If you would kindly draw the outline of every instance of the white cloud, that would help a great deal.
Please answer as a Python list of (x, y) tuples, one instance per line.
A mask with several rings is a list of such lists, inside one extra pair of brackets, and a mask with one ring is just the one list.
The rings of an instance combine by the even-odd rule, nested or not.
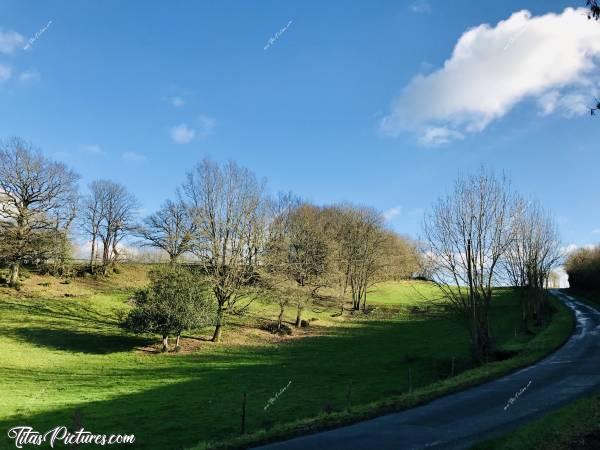
[(416, 1), (410, 5), (410, 10), (414, 13), (429, 13), (433, 10), (430, 4), (427, 0), (418, 0)]
[(12, 73), (12, 68), (6, 65), (0, 64), (0, 82), (3, 82), (7, 80), (11, 77)]
[(402, 207), (400, 206), (395, 206), (383, 212), (383, 216), (385, 220), (389, 222), (402, 213)]
[(424, 130), (422, 135), (419, 138), (419, 143), (425, 145), (429, 145), (434, 146), (446, 144), (454, 140), (463, 139), (464, 135), (457, 131), (442, 127), (429, 127)]
[(175, 107), (180, 107), (184, 105), (185, 103), (184, 99), (182, 97), (178, 96), (175, 96), (170, 99), (170, 103)]
[(82, 148), (86, 152), (98, 155), (105, 155), (106, 153), (99, 145), (93, 144), (89, 144), (87, 145), (83, 145)]
[(24, 42), (25, 42), (25, 38), (20, 34), (14, 31), (9, 31), (3, 32), (0, 28), (0, 53), (8, 54), (12, 54), (17, 48), (21, 48)]
[(176, 126), (171, 129), (171, 136), (173, 141), (178, 144), (185, 144), (190, 143), (194, 139), (196, 135), (196, 131), (192, 129), (186, 124), (181, 124)]
[(202, 114), (199, 118), (200, 125), (199, 130), (199, 134), (202, 138), (208, 136), (212, 132), (216, 125), (216, 119), (206, 115)]
[(39, 82), (41, 77), (38, 71), (34, 70), (28, 70), (19, 74), (19, 81), (26, 82)]
[(589, 97), (594, 80), (591, 74), (596, 65), (596, 57), (600, 55), (600, 27), (597, 22), (586, 18), (583, 9), (566, 8), (561, 14), (548, 14), (534, 17), (527, 11), (519, 11), (494, 26), (483, 24), (464, 32), (456, 44), (451, 56), (440, 69), (427, 75), (417, 75), (408, 84), (393, 104), (390, 113), (380, 121), (382, 131), (394, 137), (404, 131), (416, 132), (423, 143), (439, 144), (462, 138), (465, 134), (483, 131), (492, 121), (504, 116), (518, 103), (527, 98), (537, 99), (542, 115), (560, 111), (567, 116), (589, 112)]
[(197, 137), (204, 138), (211, 134), (216, 125), (216, 119), (204, 114), (201, 114), (198, 119), (198, 123), (196, 129), (195, 129), (184, 123), (171, 128), (171, 137), (174, 142), (178, 144), (188, 144)]
[(596, 234), (600, 234), (600, 228), (597, 228), (593, 230), (592, 233)]
[(134, 152), (126, 152), (122, 154), (122, 159), (128, 161), (132, 161), (139, 162), (144, 161), (147, 159), (144, 155)]
[(560, 248), (560, 252), (564, 255), (567, 256), (572, 253), (580, 249), (592, 249), (595, 247), (594, 244), (576, 245), (578, 244), (569, 244)]

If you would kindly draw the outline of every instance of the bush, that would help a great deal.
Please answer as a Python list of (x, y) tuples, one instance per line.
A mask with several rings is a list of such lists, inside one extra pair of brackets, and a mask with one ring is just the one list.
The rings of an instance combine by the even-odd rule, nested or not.
[(572, 253), (567, 259), (565, 265), (565, 269), (569, 277), (569, 283), (572, 288), (595, 289), (600, 289), (600, 245), (590, 249), (580, 249)]
[(260, 327), (262, 330), (267, 331), (273, 334), (286, 335), (292, 335), (292, 328), (286, 324), (281, 323), (281, 327), (279, 330), (277, 327), (277, 322), (267, 322), (269, 323), (262, 324)]
[(310, 323), (309, 321), (303, 319), (302, 321), (301, 319), (300, 326), (303, 328), (309, 327)]
[(156, 333), (163, 336), (163, 351), (168, 351), (168, 336), (173, 335), (179, 336), (183, 331), (202, 327), (214, 323), (215, 317), (215, 303), (206, 286), (196, 276), (185, 269), (176, 267), (152, 270), (149, 275), (151, 283), (149, 288), (137, 291), (133, 299), (134, 307), (127, 316), (123, 324), (124, 328), (130, 331), (138, 333)]

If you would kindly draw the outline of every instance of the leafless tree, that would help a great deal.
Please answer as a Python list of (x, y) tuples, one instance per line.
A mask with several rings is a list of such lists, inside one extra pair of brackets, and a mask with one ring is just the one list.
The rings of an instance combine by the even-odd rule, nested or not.
[(482, 169), (478, 175), (458, 178), (452, 193), (439, 199), (425, 219), (424, 232), (428, 248), (428, 254), (435, 268), (435, 280), (450, 303), (462, 316), (469, 329), (475, 355), (481, 360), (486, 360), (492, 352), (492, 339), (489, 327), (489, 311), (492, 294), (492, 287), (498, 282), (500, 261), (513, 241), (515, 232), (513, 225), (519, 212), (514, 195), (505, 176), (500, 179)]
[(563, 256), (557, 227), (552, 218), (542, 207), (539, 203), (521, 201), (520, 214), (516, 217), (513, 225), (515, 233), (514, 238), (506, 253), (504, 260), (504, 265), (512, 285), (523, 287), (530, 287), (540, 289), (545, 288), (551, 272), (557, 265)]
[(49, 160), (29, 143), (20, 138), (13, 138), (0, 143), (0, 232), (2, 236), (2, 253), (10, 265), (9, 285), (17, 285), (20, 267), (25, 261), (54, 248), (52, 236), (61, 237), (66, 235), (73, 218), (73, 205), (77, 198), (76, 184), (78, 176), (63, 164)]
[(262, 240), (254, 235), (265, 232), (258, 223), (264, 223), (259, 213), (264, 210), (264, 183), (257, 180), (254, 174), (247, 169), (230, 162), (221, 166), (209, 160), (205, 160), (189, 173), (183, 187), (183, 193), (187, 207), (191, 213), (196, 227), (192, 251), (197, 257), (212, 288), (218, 304), (216, 326), (212, 341), (218, 342), (221, 336), (225, 313), (232, 310), (237, 302), (247, 293), (246, 287), (253, 281), (256, 275), (256, 256), (260, 251), (254, 246)]
[(82, 229), (90, 238), (92, 244), (90, 262), (92, 272), (94, 268), (94, 262), (98, 255), (98, 244), (102, 243), (102, 265), (103, 273), (107, 274), (110, 268), (115, 265), (119, 257), (119, 244), (134, 230), (136, 213), (139, 205), (136, 199), (123, 185), (107, 180), (97, 180), (89, 184), (89, 194), (83, 201)]
[(171, 264), (176, 263), (182, 255), (192, 250), (192, 245), (196, 227), (195, 223), (183, 201), (174, 202), (169, 200), (157, 211), (144, 219), (144, 224), (136, 228), (136, 234), (143, 239), (142, 246), (150, 246), (165, 251), (169, 256)]
[(563, 256), (557, 227), (549, 213), (546, 212), (538, 202), (527, 202), (519, 199), (518, 213), (513, 223), (514, 233), (514, 238), (507, 250), (503, 262), (508, 278), (512, 285), (531, 289), (528, 295), (522, 297), (523, 319), (525, 323), (530, 321), (537, 323), (543, 320), (548, 308), (547, 296), (544, 290), (548, 286), (548, 281), (553, 269), (558, 265)]

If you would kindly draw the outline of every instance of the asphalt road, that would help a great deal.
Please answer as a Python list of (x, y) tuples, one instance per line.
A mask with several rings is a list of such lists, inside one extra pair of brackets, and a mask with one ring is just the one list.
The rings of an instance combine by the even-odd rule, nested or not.
[(498, 436), (543, 414), (583, 396), (600, 387), (600, 312), (565, 294), (555, 291), (568, 306), (574, 310), (577, 322), (574, 333), (564, 346), (548, 357), (536, 364), (504, 377), (464, 391), (446, 396), (419, 407), (347, 426), (260, 447), (265, 450), (322, 449), (422, 449), (426, 448), (451, 449), (467, 448), (477, 442)]

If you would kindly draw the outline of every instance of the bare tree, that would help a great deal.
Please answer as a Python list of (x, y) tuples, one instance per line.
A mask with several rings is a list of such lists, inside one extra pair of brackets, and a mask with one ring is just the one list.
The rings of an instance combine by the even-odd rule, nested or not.
[(85, 235), (89, 236), (91, 245), (90, 256), (90, 272), (94, 274), (96, 260), (98, 257), (98, 245), (100, 229), (104, 215), (103, 207), (105, 206), (104, 192), (101, 186), (98, 182), (92, 182), (89, 186), (90, 193), (82, 199), (80, 218), (81, 229)]
[(497, 284), (499, 275), (499, 264), (514, 238), (514, 221), (519, 212), (508, 182), (505, 176), (499, 179), (482, 169), (478, 175), (459, 178), (451, 194), (440, 199), (425, 219), (424, 232), (428, 246), (427, 250), (435, 269), (435, 280), (455, 310), (462, 315), (469, 329), (475, 356), (481, 360), (486, 360), (492, 352), (492, 339), (489, 327), (489, 309), (492, 296), (492, 287)]
[(209, 160), (205, 160), (189, 173), (183, 189), (187, 207), (191, 213), (196, 227), (192, 251), (196, 255), (211, 286), (217, 301), (217, 319), (213, 341), (218, 342), (221, 336), (225, 313), (232, 310), (237, 302), (247, 293), (246, 289), (256, 277), (256, 255), (259, 251), (254, 245), (262, 240), (253, 236), (265, 232), (258, 224), (263, 221), (259, 216), (263, 210), (264, 194), (264, 183), (257, 181), (255, 175), (248, 170), (230, 162), (221, 166)]
[(26, 260), (44, 253), (43, 249), (53, 249), (51, 236), (62, 236), (66, 234), (73, 219), (73, 205), (76, 201), (76, 183), (78, 176), (63, 164), (49, 160), (45, 157), (29, 143), (20, 138), (13, 138), (0, 143), (0, 227), (3, 243), (2, 247), (4, 256), (10, 264), (9, 285), (17, 285), (20, 267)]
[(134, 229), (134, 225), (138, 203), (136, 199), (123, 185), (107, 180), (97, 180), (89, 184), (89, 195), (84, 199), (83, 206), (82, 229), (91, 239), (92, 243), (90, 263), (92, 270), (94, 270), (94, 262), (98, 254), (97, 244), (102, 243), (102, 268), (105, 275), (108, 273), (109, 269), (115, 265), (119, 257), (119, 245), (125, 237), (131, 234)]
[(196, 226), (184, 202), (182, 201), (175, 202), (168, 200), (160, 209), (153, 214), (145, 218), (142, 226), (136, 228), (136, 234), (144, 239), (143, 246), (150, 246), (165, 251), (169, 256), (171, 264), (176, 263), (182, 255), (192, 250), (193, 238), (196, 230)]
[(562, 258), (561, 246), (557, 227), (552, 218), (541, 206), (538, 202), (526, 202), (520, 199), (518, 209), (519, 214), (515, 218), (513, 225), (514, 231), (514, 238), (508, 248), (503, 261), (508, 278), (512, 285), (531, 289), (530, 293), (522, 298), (523, 319), (525, 323), (532, 321), (537, 324), (544, 319), (545, 313), (549, 311), (547, 296), (544, 290), (547, 286), (550, 275)]
[(523, 206), (519, 208), (520, 214), (515, 218), (514, 227), (515, 234), (504, 259), (504, 265), (511, 283), (516, 286), (541, 289), (545, 288), (551, 272), (561, 260), (562, 256), (560, 240), (557, 227), (550, 215), (537, 203), (520, 201)]

